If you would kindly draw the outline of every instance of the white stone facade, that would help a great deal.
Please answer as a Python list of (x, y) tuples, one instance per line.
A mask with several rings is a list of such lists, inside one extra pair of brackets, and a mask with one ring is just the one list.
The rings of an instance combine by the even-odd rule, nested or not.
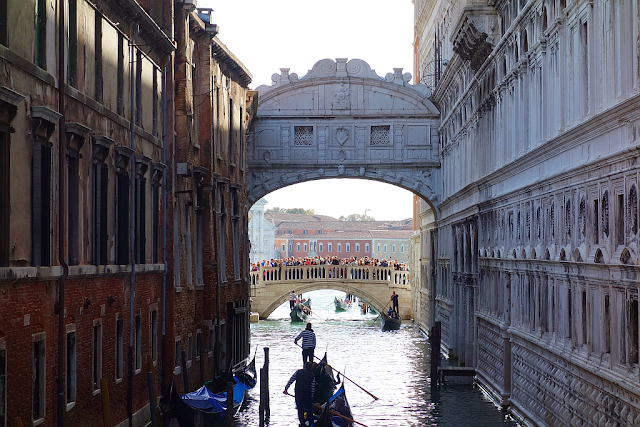
[(439, 130), (442, 190), (436, 212), (425, 202), (421, 213), (420, 250), (421, 275), (414, 297), (415, 318), (426, 330), (434, 320), (441, 320), (443, 347), (468, 366), (476, 366), (479, 378), (495, 398), (528, 424), (544, 426), (587, 425), (640, 426), (638, 272), (638, 214), (640, 101), (639, 90), (638, 2), (624, 1), (507, 0), (467, 1), (459, 0), (415, 1), (416, 71), (430, 78), (436, 69), (433, 100), (442, 113)]
[(270, 260), (276, 258), (275, 249), (275, 232), (276, 228), (273, 223), (264, 217), (266, 203), (268, 202), (263, 198), (253, 204), (249, 212), (249, 239), (251, 243), (250, 258), (250, 263), (258, 263), (264, 260)]

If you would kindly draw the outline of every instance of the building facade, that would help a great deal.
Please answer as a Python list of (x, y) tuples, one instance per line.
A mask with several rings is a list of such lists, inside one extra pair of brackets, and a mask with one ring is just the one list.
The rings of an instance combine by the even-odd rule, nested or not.
[(640, 123), (637, 37), (639, 33), (638, 6), (635, 2), (614, 1), (600, 2), (552, 0), (508, 1), (415, 0), (415, 71), (422, 81), (433, 88), (433, 101), (440, 108), (441, 198), (436, 208), (422, 201), (419, 248), (420, 279), (415, 293), (420, 325), (426, 329), (436, 320), (442, 322), (443, 349), (466, 365), (476, 367), (479, 380), (495, 398), (528, 424), (553, 426), (585, 424), (634, 426), (640, 423), (638, 356), (639, 352), (638, 269), (638, 145), (636, 131)]
[(268, 259), (268, 260), (276, 258), (276, 251), (278, 254), (277, 258), (280, 258), (280, 251), (275, 241), (275, 225), (264, 217), (264, 211), (267, 201), (263, 198), (253, 204), (249, 212), (249, 237), (251, 244), (250, 263), (258, 263)]
[[(119, 425), (145, 425), (149, 419), (148, 367), (156, 370), (156, 394), (168, 387), (176, 368), (176, 343), (188, 342), (189, 388), (195, 388), (218, 369), (241, 361), (248, 353), (248, 248), (244, 183), (244, 135), (251, 117), (251, 100), (246, 91), (251, 75), (215, 36), (212, 23), (203, 21), (190, 5), (140, 1), (31, 0), (3, 2), (0, 6), (0, 282), (0, 427), (19, 417), (24, 425), (101, 425), (103, 394), (109, 393), (112, 422)], [(196, 62), (224, 95), (205, 104), (193, 86), (192, 67)], [(210, 154), (219, 149), (220, 157)]]

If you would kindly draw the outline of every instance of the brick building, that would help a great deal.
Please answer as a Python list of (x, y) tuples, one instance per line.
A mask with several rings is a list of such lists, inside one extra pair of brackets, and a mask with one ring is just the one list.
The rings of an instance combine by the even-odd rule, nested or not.
[[(0, 270), (0, 427), (19, 417), (25, 425), (100, 425), (102, 416), (102, 399), (108, 389), (113, 424), (142, 425), (149, 419), (147, 356), (156, 368), (156, 392), (167, 386), (174, 372), (177, 349), (187, 349), (190, 390), (211, 377), (216, 369), (241, 361), (248, 354), (248, 306), (245, 178), (243, 144), (251, 110), (246, 88), (252, 76), (215, 36), (215, 26), (202, 20), (190, 5), (130, 0), (29, 0), (4, 2), (0, 6)], [(213, 88), (203, 98), (204, 87), (193, 87), (194, 64)]]

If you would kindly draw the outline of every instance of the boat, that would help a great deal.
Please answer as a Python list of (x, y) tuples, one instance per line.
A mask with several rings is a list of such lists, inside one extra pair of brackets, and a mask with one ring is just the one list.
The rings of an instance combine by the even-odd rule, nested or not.
[[(291, 322), (297, 323), (302, 322), (307, 322), (309, 317), (310, 317), (311, 311), (309, 307), (303, 303), (296, 303), (290, 313)], [(310, 300), (307, 301), (310, 303)]]
[(385, 331), (393, 330), (397, 330), (400, 328), (402, 319), (400, 315), (398, 313), (398, 318), (393, 318), (388, 315), (384, 313), (381, 313), (382, 323), (382, 330)]
[[(200, 388), (194, 392), (178, 395), (173, 379), (169, 390), (162, 399), (164, 417), (168, 420), (175, 418), (181, 427), (194, 427), (203, 425), (210, 426), (222, 426), (227, 414), (234, 416), (238, 413), (244, 401), (246, 390), (255, 387), (257, 380), (255, 357), (249, 364), (232, 369), (227, 374), (217, 377), (213, 380), (206, 383)], [(233, 405), (231, 411), (227, 411), (227, 393), (226, 388), (228, 382), (233, 382)]]
[(323, 406), (323, 409), (321, 414), (312, 426), (313, 427), (343, 427), (347, 425), (347, 423), (343, 415), (338, 412), (337, 400), (341, 398), (350, 415), (349, 419), (353, 420), (353, 415), (345, 393), (344, 382), (339, 390), (334, 394), (330, 398)]
[(318, 403), (322, 404), (326, 402), (331, 398), (335, 391), (336, 387), (340, 382), (339, 375), (337, 381), (333, 374), (333, 369), (327, 364), (327, 353), (325, 352), (324, 356), (314, 371), (316, 383), (315, 392), (313, 400), (313, 403)]
[(340, 312), (347, 311), (350, 307), (348, 303), (342, 299), (338, 299), (338, 298), (334, 296), (334, 300), (335, 310), (336, 312)]

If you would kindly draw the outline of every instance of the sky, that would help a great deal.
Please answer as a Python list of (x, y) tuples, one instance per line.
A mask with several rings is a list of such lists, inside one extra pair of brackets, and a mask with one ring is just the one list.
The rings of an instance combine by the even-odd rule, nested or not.
[[(412, 0), (296, 0), (284, 2), (265, 0), (198, 0), (197, 7), (213, 8), (212, 21), (220, 27), (218, 37), (248, 69), (253, 76), (252, 89), (271, 84), (271, 76), (282, 68), (286, 68), (302, 77), (321, 59), (354, 58), (365, 60), (382, 78), (396, 68), (404, 68), (403, 73), (412, 73), (413, 5)], [(412, 193), (394, 186), (367, 180), (342, 179), (316, 181), (294, 185), (271, 193), (267, 197), (268, 207), (300, 207), (314, 210), (318, 213), (337, 217), (354, 213), (367, 214), (379, 220), (394, 220), (412, 217)]]

